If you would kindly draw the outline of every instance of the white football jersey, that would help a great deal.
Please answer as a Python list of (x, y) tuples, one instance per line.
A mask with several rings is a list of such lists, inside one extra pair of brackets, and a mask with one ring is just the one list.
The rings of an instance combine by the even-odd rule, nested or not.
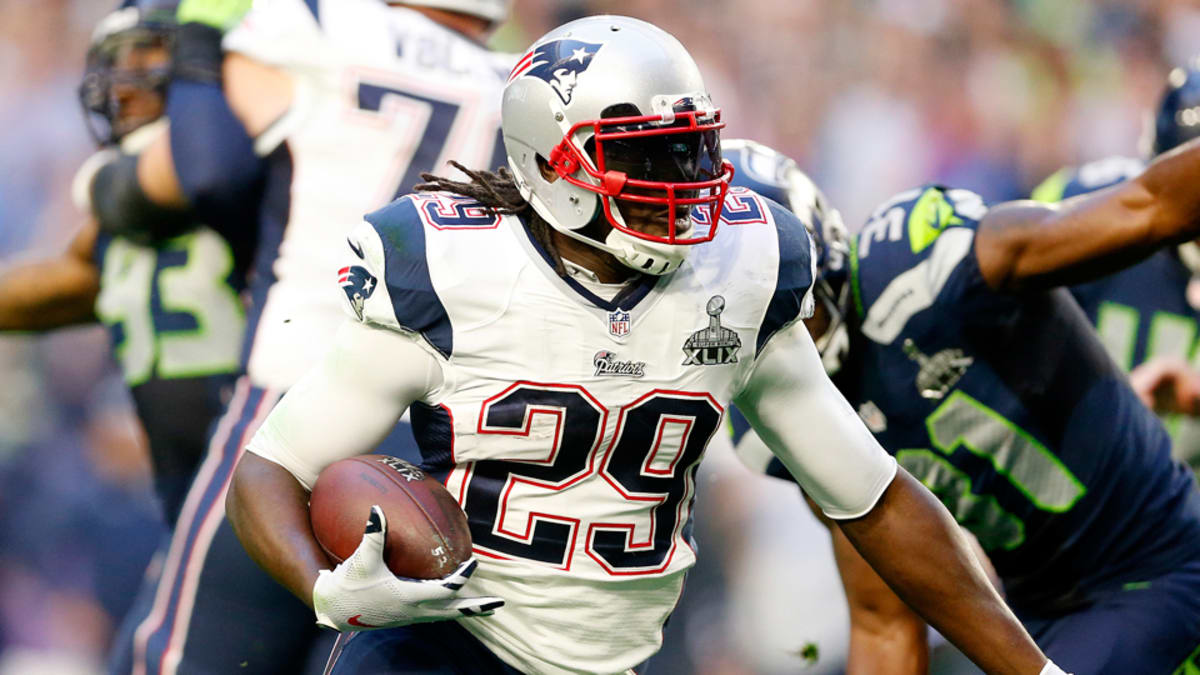
[(518, 217), (490, 215), (474, 201), (441, 193), (410, 195), (371, 215), (354, 232), (340, 280), (355, 316), (363, 322), (419, 335), (443, 358), (444, 383), (432, 397), (409, 408), (427, 470), (442, 477), (467, 514), (479, 567), (462, 594), (502, 596), (508, 603), (491, 617), (466, 619), (461, 624), (511, 665), (529, 673), (619, 673), (639, 664), (660, 648), (662, 625), (680, 597), (685, 572), (696, 560), (690, 539), (695, 472), (710, 438), (719, 431), (732, 397), (741, 390), (770, 335), (812, 311), (813, 252), (808, 234), (793, 215), (744, 189), (730, 193), (725, 221), (712, 242), (695, 246), (681, 269), (666, 277), (645, 277), (607, 302), (571, 279), (559, 278)]
[(327, 350), (341, 315), (338, 290), (331, 286), (349, 229), (367, 213), (411, 190), (422, 171), (446, 172), (449, 158), (471, 166), (494, 166), (504, 162), (499, 136), (499, 101), (512, 56), (496, 54), (412, 10), (389, 6), (378, 0), (262, 0), (225, 39), (225, 48), (288, 72), (294, 81), (294, 101), (288, 112), (256, 140), (256, 150), (269, 160), (269, 169), (252, 296), (246, 358), (249, 377), (256, 386), (287, 389)]

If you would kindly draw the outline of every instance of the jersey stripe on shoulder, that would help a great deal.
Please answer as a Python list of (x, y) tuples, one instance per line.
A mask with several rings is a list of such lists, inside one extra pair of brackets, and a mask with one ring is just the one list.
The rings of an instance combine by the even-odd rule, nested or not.
[(759, 196), (760, 201), (767, 205), (772, 215), (778, 236), (778, 273), (775, 289), (757, 333), (756, 354), (761, 352), (766, 343), (774, 333), (796, 320), (810, 317), (815, 309), (812, 288), (816, 273), (815, 266), (816, 257), (811, 237), (797, 216), (775, 202)]
[(404, 197), (364, 217), (375, 231), (382, 245), (383, 278), (396, 320), (402, 328), (419, 333), (447, 359), (453, 352), (453, 334), (449, 316), (433, 285), (426, 255), (426, 235), (424, 223), (418, 214), (411, 197)]

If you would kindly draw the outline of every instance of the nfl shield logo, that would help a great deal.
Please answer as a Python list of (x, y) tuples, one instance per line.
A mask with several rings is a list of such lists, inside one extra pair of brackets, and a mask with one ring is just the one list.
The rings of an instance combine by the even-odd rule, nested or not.
[(621, 337), (627, 335), (630, 331), (630, 313), (618, 310), (609, 313), (609, 331), (612, 336)]

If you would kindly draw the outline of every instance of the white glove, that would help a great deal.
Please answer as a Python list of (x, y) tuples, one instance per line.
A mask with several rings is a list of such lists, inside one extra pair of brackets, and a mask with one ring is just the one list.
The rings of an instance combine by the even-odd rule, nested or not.
[(1048, 661), (1044, 666), (1039, 675), (1072, 675), (1067, 673), (1061, 669), (1051, 661)]
[(383, 556), (387, 525), (382, 509), (373, 505), (362, 541), (354, 553), (333, 570), (322, 570), (313, 588), (313, 602), (318, 624), (343, 632), (404, 626), (410, 624), (490, 615), (505, 602), (499, 597), (481, 597), (459, 598), (458, 593), (478, 565), (473, 556), (464, 562), (452, 573), (442, 579), (422, 580), (397, 577), (386, 566)]

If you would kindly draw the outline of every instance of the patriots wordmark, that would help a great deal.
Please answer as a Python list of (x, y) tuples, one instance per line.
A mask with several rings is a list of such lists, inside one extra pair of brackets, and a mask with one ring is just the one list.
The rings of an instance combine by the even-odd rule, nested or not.
[(595, 354), (593, 361), (596, 376), (620, 376), (638, 378), (643, 377), (646, 363), (642, 361), (625, 361), (617, 360), (615, 354), (604, 349)]

